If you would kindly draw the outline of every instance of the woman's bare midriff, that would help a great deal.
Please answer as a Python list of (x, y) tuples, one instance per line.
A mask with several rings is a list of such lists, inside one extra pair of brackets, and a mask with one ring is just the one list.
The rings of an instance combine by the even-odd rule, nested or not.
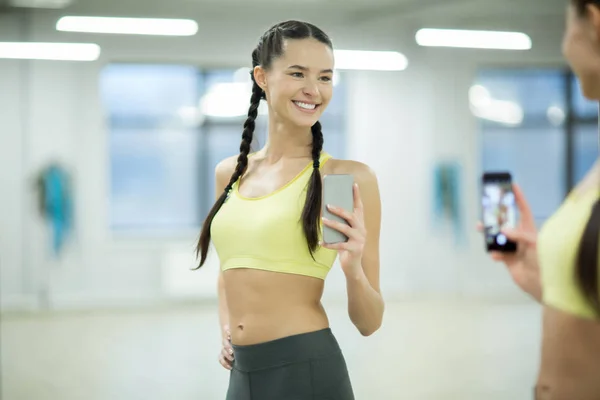
[(329, 321), (321, 303), (321, 298), (324, 286), (323, 280), (305, 276), (250, 269), (239, 268), (223, 271), (223, 277), (229, 315), (229, 323), (231, 334), (231, 342), (235, 345), (250, 345), (269, 341), (297, 334), (315, 331), (329, 327)]

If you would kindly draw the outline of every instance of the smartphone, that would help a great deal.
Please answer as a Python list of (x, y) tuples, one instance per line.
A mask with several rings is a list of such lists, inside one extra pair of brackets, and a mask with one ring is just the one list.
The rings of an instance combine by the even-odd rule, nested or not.
[(512, 229), (516, 227), (517, 219), (517, 211), (514, 194), (512, 188), (512, 177), (510, 173), (506, 172), (484, 172), (482, 179), (482, 220), (484, 228), (484, 235), (487, 248), (487, 251), (514, 252), (517, 250), (517, 244), (501, 233), (502, 230), (507, 228)]
[[(344, 223), (348, 225), (347, 221), (340, 217), (331, 213), (327, 208), (327, 205), (335, 206), (352, 213), (354, 208), (353, 199), (353, 189), (354, 179), (353, 175), (347, 174), (330, 174), (324, 176), (323, 181), (322, 215), (328, 219)], [(329, 244), (344, 242), (348, 241), (348, 237), (339, 231), (324, 225), (323, 226), (323, 235), (322, 239), (324, 243)]]

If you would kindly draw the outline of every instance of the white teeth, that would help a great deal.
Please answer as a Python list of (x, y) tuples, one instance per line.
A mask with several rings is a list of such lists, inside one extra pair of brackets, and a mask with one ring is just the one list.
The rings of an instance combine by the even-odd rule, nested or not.
[(310, 110), (312, 110), (317, 106), (314, 104), (309, 104), (301, 102), (294, 101), (294, 103), (298, 105), (299, 107)]

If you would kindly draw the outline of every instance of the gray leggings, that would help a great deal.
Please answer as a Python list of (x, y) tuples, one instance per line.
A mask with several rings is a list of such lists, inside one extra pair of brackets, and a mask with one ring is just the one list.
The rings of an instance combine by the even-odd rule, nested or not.
[(233, 363), (226, 400), (355, 400), (344, 357), (329, 327), (319, 331), (295, 335), (255, 345), (240, 346), (232, 345), (235, 359)]

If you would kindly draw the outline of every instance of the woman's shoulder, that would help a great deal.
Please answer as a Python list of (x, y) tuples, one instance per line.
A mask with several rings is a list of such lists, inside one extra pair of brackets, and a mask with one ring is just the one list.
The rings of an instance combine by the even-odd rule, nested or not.
[(331, 158), (323, 166), (323, 175), (332, 174), (349, 174), (354, 176), (356, 182), (360, 183), (374, 183), (378, 180), (375, 171), (368, 165), (362, 162), (353, 160), (339, 159)]
[(225, 158), (218, 162), (215, 168), (215, 175), (219, 178), (230, 177), (233, 173), (237, 164), (238, 155), (235, 155)]

